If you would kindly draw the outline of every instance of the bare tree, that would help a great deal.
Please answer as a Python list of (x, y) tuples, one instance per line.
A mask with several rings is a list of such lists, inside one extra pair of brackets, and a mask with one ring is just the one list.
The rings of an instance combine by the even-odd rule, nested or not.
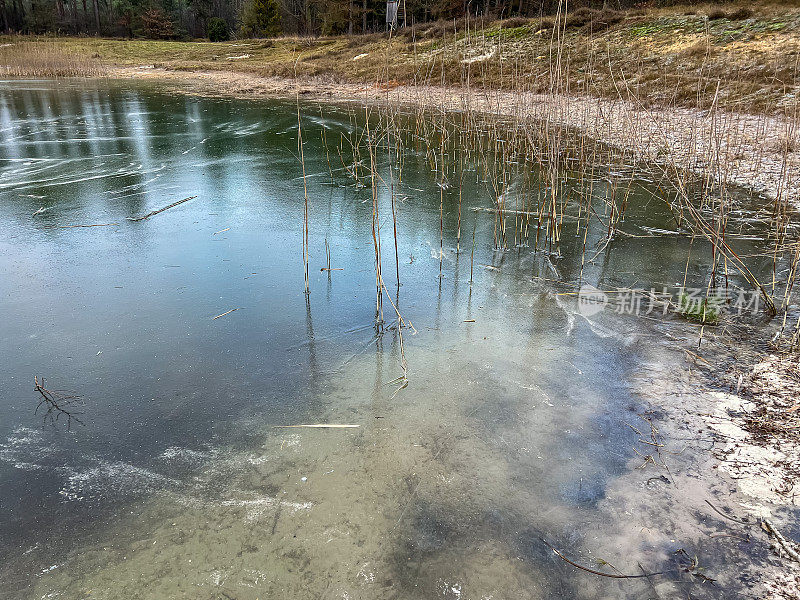
[(101, 26), (100, 19), (100, 15), (99, 11), (98, 0), (92, 0), (95, 20), (95, 27), (98, 34)]

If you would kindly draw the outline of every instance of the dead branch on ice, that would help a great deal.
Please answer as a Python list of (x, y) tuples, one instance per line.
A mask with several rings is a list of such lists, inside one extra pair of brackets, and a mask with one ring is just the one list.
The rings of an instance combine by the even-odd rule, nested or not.
[(72, 405), (81, 402), (81, 397), (70, 393), (58, 390), (50, 390), (44, 387), (44, 379), (34, 376), (35, 390), (40, 394), (41, 398), (37, 406), (34, 414), (38, 414), (41, 407), (47, 407), (42, 419), (55, 425), (62, 415), (66, 417), (67, 421), (67, 428), (70, 428), (73, 420), (81, 425), (85, 425), (76, 415), (77, 413), (73, 410), (67, 410)]
[(136, 222), (147, 219), (153, 216), (193, 199), (197, 197), (196, 195), (194, 196), (188, 197), (173, 203), (160, 209), (153, 211), (142, 216), (133, 218), (129, 217), (126, 219)]
[(790, 558), (796, 562), (800, 562), (800, 556), (793, 546), (797, 546), (792, 542), (788, 541), (775, 527), (768, 519), (762, 519), (762, 527), (772, 536), (776, 539), (778, 545)]

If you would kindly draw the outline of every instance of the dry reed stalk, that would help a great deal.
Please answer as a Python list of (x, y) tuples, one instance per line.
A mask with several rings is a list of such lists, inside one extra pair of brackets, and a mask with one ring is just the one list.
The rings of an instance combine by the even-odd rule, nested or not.
[[(304, 196), (303, 209), (303, 221), (302, 250), (304, 269), (304, 292), (307, 297), (310, 295), (309, 272), (309, 239), (308, 220), (309, 222), (308, 190), (302, 133), (302, 127), (300, 111), (299, 90), (296, 93), (296, 107), (298, 139), (297, 137), (298, 151), (301, 165)], [(299, 55), (294, 63), (295, 80), (297, 77), (297, 63), (299, 60)]]
[[(393, 234), (396, 264), (396, 280), (398, 291), (400, 286), (399, 263), (398, 234), (397, 227), (397, 221), (396, 198), (397, 191), (394, 180), (392, 155), (391, 152), (392, 147), (389, 143), (389, 161), (390, 193), (391, 207), (393, 226)], [(395, 131), (396, 149), (396, 155), (398, 162), (398, 187), (401, 181), (402, 169), (402, 154), (403, 150), (401, 142)], [(392, 123), (394, 126), (394, 119)]]
[(439, 235), (440, 239), (439, 266), (439, 277), (442, 278), (443, 276), (442, 270), (444, 253), (443, 248), (443, 237), (444, 233), (443, 216), (444, 195), (445, 185), (444, 147), (445, 140), (443, 129), (440, 139), (440, 151), (439, 168), (440, 172), (439, 185), (439, 196), (440, 200), (439, 207)]
[(478, 213), (476, 211), (473, 227), (471, 248), (470, 261), (470, 277), (469, 282), (471, 287), (473, 282), (474, 264), (475, 238), (478, 217)]
[(373, 140), (370, 133), (370, 117), (368, 109), (365, 107), (365, 120), (366, 140), (370, 163), (370, 175), (372, 202), (372, 235), (374, 252), (376, 275), (376, 310), (375, 317), (376, 325), (381, 331), (383, 327), (382, 290), (383, 284), (381, 262), (380, 223), (378, 200), (378, 189), (376, 177), (376, 167)]
[(309, 220), (308, 191), (302, 134), (302, 130), (299, 103), (299, 93), (297, 99), (297, 114), (298, 148), (302, 170), (302, 175), (304, 195), (303, 211), (303, 228), (302, 249), (304, 268), (304, 294), (310, 295), (309, 276), (309, 237), (308, 222)]

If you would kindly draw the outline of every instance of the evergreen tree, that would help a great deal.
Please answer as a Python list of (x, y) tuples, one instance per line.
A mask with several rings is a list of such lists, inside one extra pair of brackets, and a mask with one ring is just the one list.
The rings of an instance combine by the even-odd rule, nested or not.
[(275, 37), (282, 33), (280, 7), (277, 0), (250, 0), (243, 8), (241, 29), (242, 33), (245, 37)]

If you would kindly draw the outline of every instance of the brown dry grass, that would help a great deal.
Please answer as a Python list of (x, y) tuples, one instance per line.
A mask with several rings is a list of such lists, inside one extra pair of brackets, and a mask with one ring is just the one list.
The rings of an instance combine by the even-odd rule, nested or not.
[(22, 40), (14, 43), (6, 42), (0, 46), (0, 72), (6, 77), (98, 77), (106, 74), (107, 70), (102, 62), (83, 52), (71, 49), (60, 42), (43, 40), (32, 41)]
[[(383, 34), (329, 38), (283, 38), (272, 40), (244, 40), (220, 43), (68, 38), (37, 40), (30, 38), (4, 38), (0, 43), (11, 44), (0, 49), (0, 61), (7, 75), (25, 76), (97, 74), (101, 67), (153, 65), (179, 71), (227, 71), (277, 77), (321, 77), (328, 81), (371, 84), (388, 78), (404, 84), (432, 83), (535, 92), (545, 92), (553, 87), (553, 62), (554, 18), (542, 19), (510, 19), (488, 23), (464, 21), (430, 23), (405, 30), (390, 38)], [(681, 106), (707, 108), (714, 100), (719, 107), (741, 112), (775, 113), (794, 103), (800, 87), (800, 8), (779, 4), (764, 4), (750, 10), (747, 5), (725, 4), (725, 18), (708, 20), (714, 6), (624, 12), (579, 10), (568, 15), (561, 34), (563, 52), (558, 75), (572, 94), (588, 96), (634, 98), (646, 106)]]

